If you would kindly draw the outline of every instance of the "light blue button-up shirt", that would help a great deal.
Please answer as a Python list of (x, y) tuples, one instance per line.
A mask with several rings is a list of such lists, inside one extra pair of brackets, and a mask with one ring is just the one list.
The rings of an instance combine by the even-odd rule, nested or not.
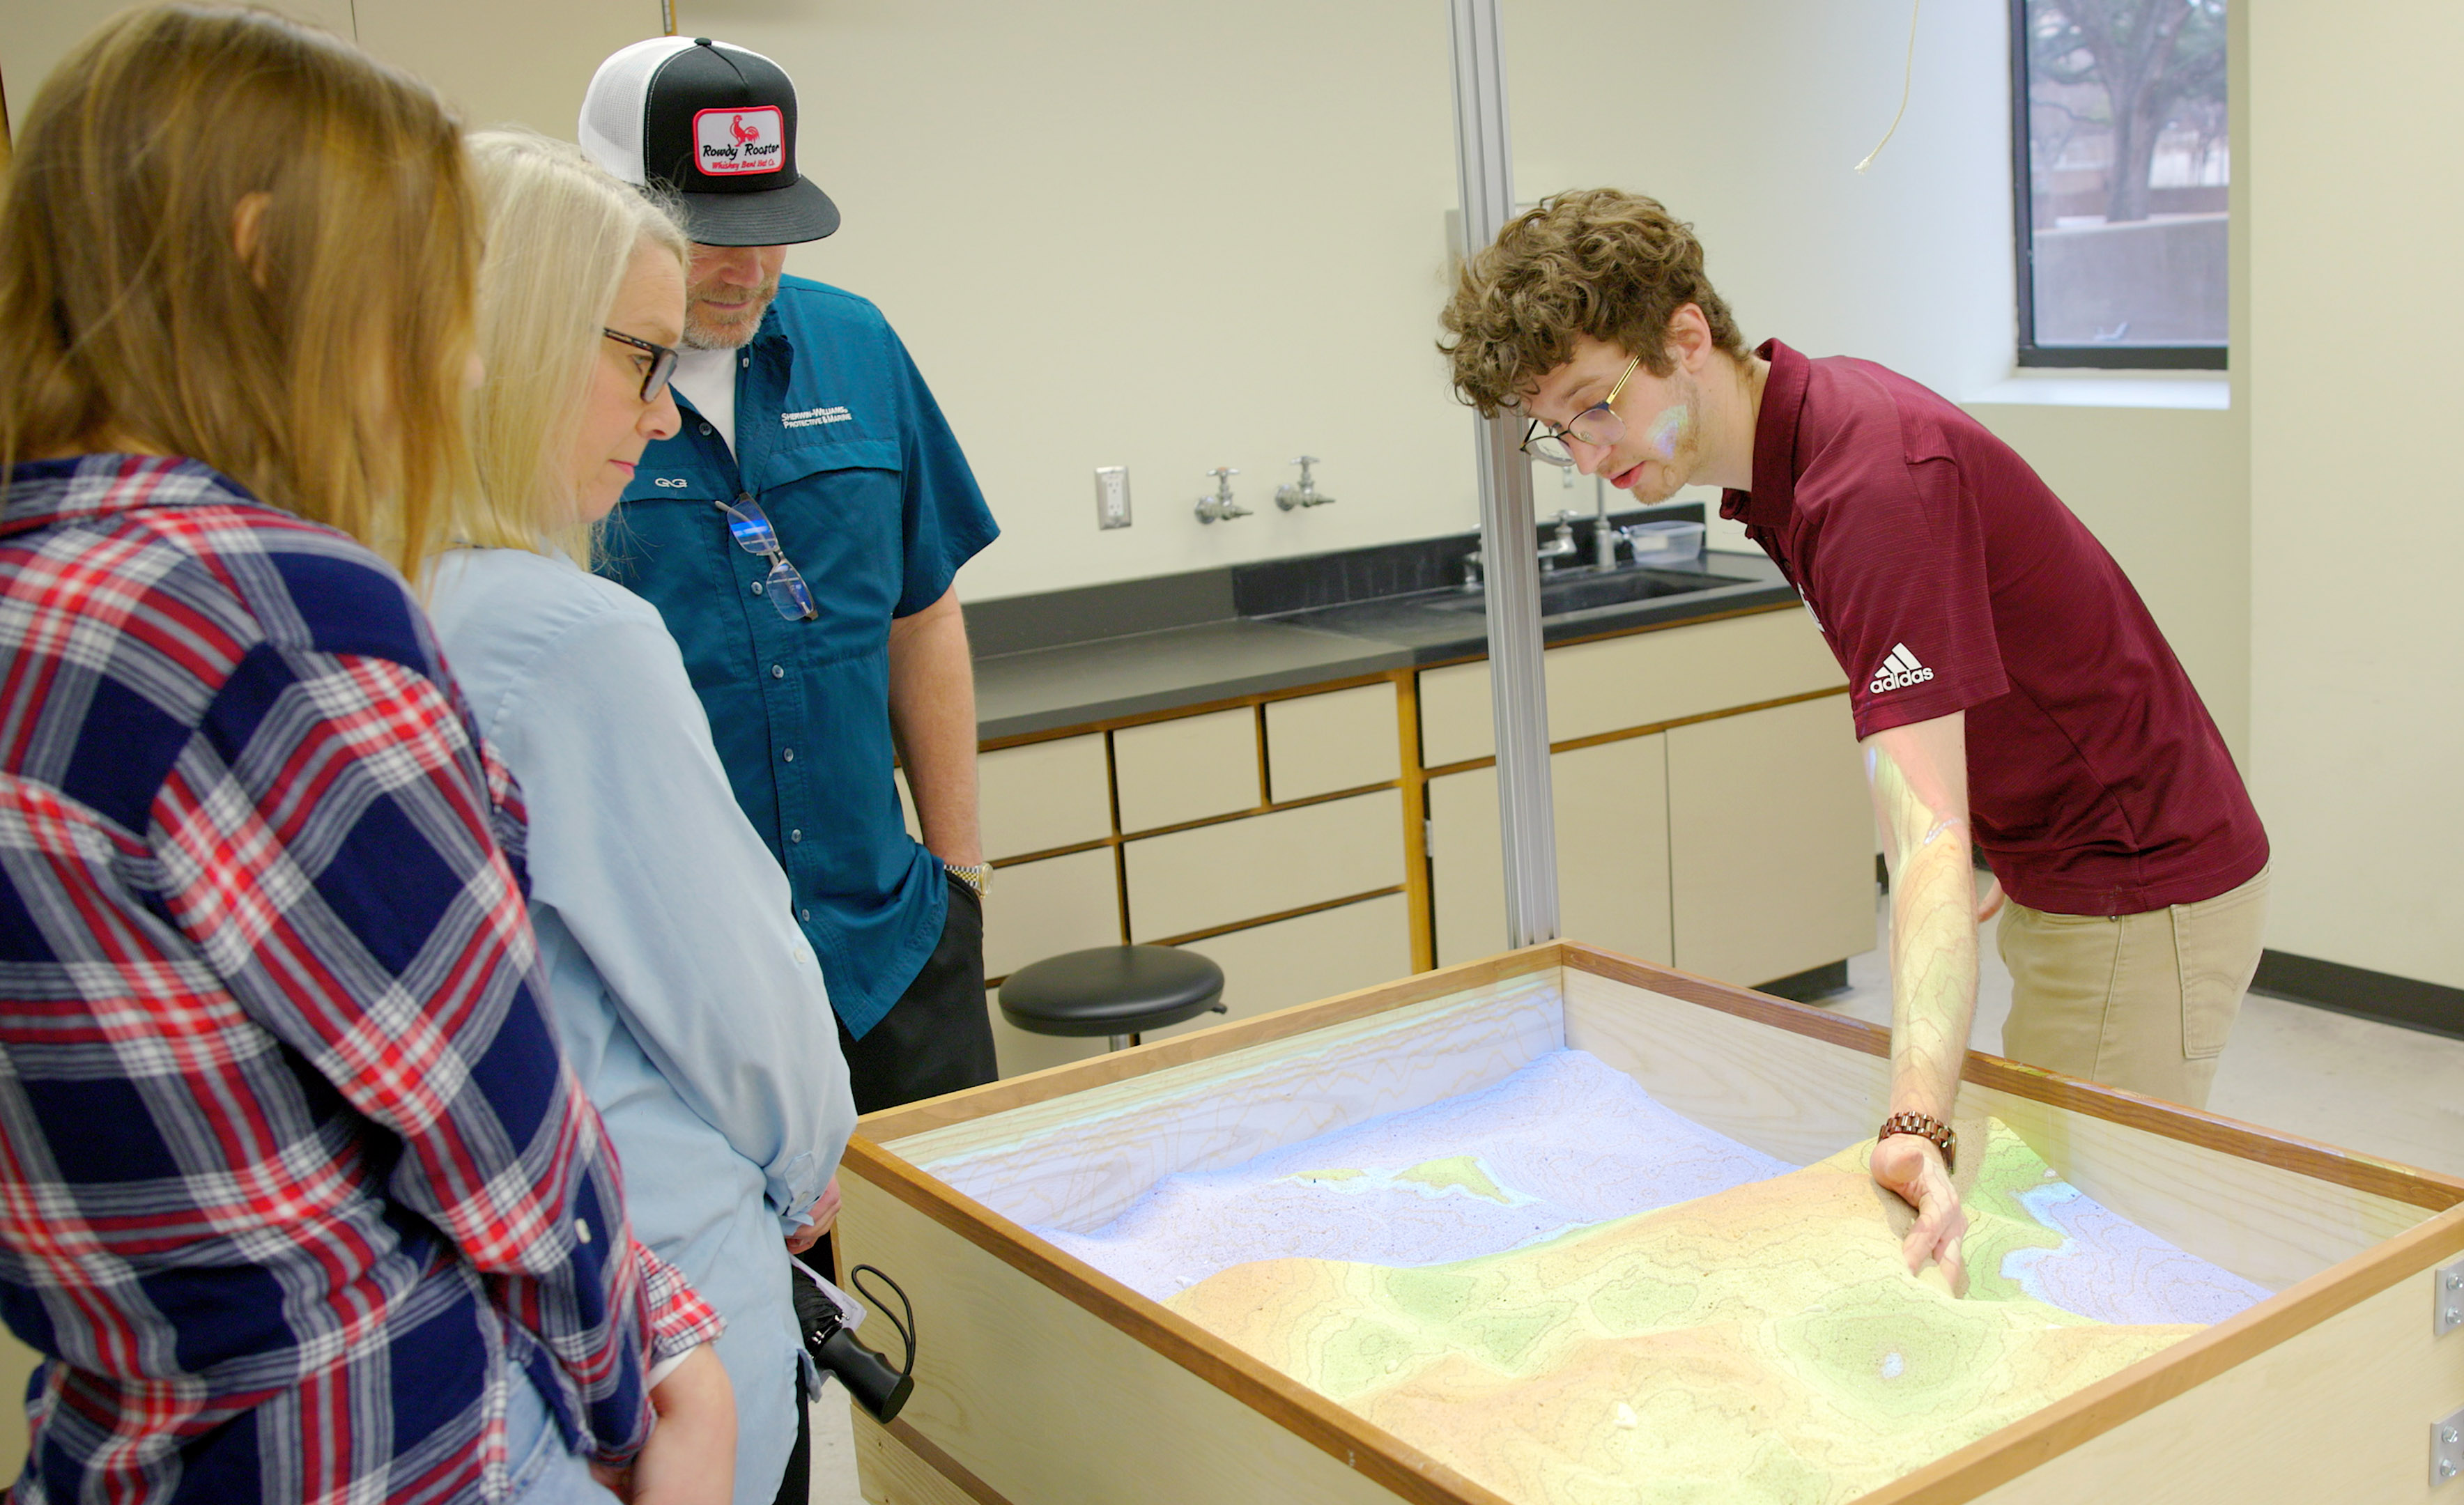
[(794, 1385), (803, 1353), (792, 1310), (784, 1232), (802, 1226), (836, 1167), (855, 1115), (819, 962), (793, 917), (787, 880), (738, 807), (677, 647), (650, 604), (561, 557), (490, 548), (450, 552), (432, 576), (431, 612), (450, 665), (483, 731), (518, 781), (527, 809), (531, 909), (561, 1041), (618, 1149), (634, 1233), (677, 1266), (729, 1321), (716, 1348), (733, 1381), (738, 1423), (737, 1505), (769, 1505), (795, 1440)]

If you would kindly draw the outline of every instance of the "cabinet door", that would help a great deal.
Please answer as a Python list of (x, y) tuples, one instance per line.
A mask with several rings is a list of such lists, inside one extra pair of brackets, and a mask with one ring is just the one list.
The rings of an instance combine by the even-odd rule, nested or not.
[(1122, 944), (1115, 860), (1111, 848), (1108, 847), (998, 868), (984, 905), (984, 958), (987, 977), (999, 977), (1051, 955), (1101, 946)]
[(1111, 734), (1121, 830), (1143, 831), (1256, 808), (1263, 803), (1256, 713), (1252, 708), (1243, 708), (1127, 728)]
[[(985, 900), (984, 953), (987, 977), (999, 978), (1044, 958), (1072, 950), (1121, 944), (1115, 859), (1108, 847), (1001, 868)], [(996, 990), (986, 994), (1001, 1076), (1009, 1077), (1083, 1058), (1106, 1050), (1106, 1040), (1040, 1036), (1012, 1027), (998, 1010)]]
[(1506, 949), (1507, 939), (1503, 891), (1503, 865), (1495, 769), (1484, 768), (1431, 778), (1427, 781), (1428, 844), (1436, 965), (1450, 966)]
[(1395, 980), (1411, 972), (1408, 898), (1397, 893), (1189, 943), (1185, 949), (1214, 959), (1225, 971), (1224, 1014), (1202, 1014), (1197, 1019), (1145, 1036), (1151, 1040), (1273, 1012)]
[[(1563, 936), (1665, 965), (1672, 958), (1665, 734), (1655, 734), (1551, 754), (1551, 774), (1558, 862), (1560, 927)], [(1447, 967), (1507, 948), (1502, 861), (1494, 769), (1481, 769), (1431, 779), (1428, 784), (1432, 892), (1438, 965)]]
[(1872, 817), (1846, 696), (1828, 697), (1676, 728), (1666, 733), (1675, 967), (1749, 987), (1872, 950), (1875, 920)]
[(1400, 772), (1396, 689), (1391, 683), (1266, 703), (1265, 708), (1269, 796), (1276, 801), (1287, 801), (1395, 780)]
[(1555, 753), (1551, 763), (1562, 936), (1665, 966), (1672, 958), (1665, 734), (1652, 734)]

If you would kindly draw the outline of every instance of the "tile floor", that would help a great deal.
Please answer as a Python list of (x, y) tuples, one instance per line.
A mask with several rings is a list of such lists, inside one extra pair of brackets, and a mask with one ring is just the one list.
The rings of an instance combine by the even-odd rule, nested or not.
[[(2464, 1175), (2464, 1042), (2254, 994), (2248, 996), (2221, 1065), (2210, 1109), (2221, 1115), (2431, 1169)], [(815, 1405), (812, 1505), (860, 1505), (846, 1395), (833, 1385)], [(1850, 961), (1850, 988), (1819, 1005), (1855, 1017), (1889, 1023), (1890, 997), (1885, 950), (1887, 901), (1878, 906), (1877, 949)], [(1992, 946), (1990, 927), (1985, 933), (1973, 1047), (1997, 1052), (2013, 982)]]

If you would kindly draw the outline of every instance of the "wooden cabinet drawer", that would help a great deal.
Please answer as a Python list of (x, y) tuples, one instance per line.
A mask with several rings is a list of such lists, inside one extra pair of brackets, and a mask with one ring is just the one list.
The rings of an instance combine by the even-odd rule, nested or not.
[[(1808, 613), (1791, 608), (1551, 648), (1544, 656), (1551, 743), (1700, 715), (1840, 686), (1845, 680)], [(1487, 664), (1481, 662), (1424, 671), (1419, 682), (1423, 760), (1431, 768), (1494, 753)]]
[(1378, 984), (1412, 972), (1408, 898), (1397, 893), (1190, 943), (1184, 948), (1213, 959), (1225, 971), (1225, 1014), (1211, 1014), (1145, 1036), (1151, 1040), (1277, 1011)]
[(1127, 842), (1126, 857), (1132, 937), (1139, 942), (1178, 935), (1398, 884), (1404, 881), (1400, 792), (1390, 790)]
[(1121, 829), (1126, 832), (1142, 831), (1254, 808), (1263, 803), (1255, 711), (1244, 708), (1127, 728), (1111, 734)]
[(1875, 941), (1875, 893), (1870, 806), (1846, 696), (1828, 697), (1672, 729), (1667, 735), (1674, 965), (1687, 971), (1750, 987), (1870, 950)]
[(1394, 780), (1399, 776), (1399, 742), (1394, 685), (1382, 684), (1266, 703), (1265, 708), (1269, 797), (1276, 802), (1287, 801)]
[(998, 860), (1106, 839), (1111, 832), (1110, 775), (1102, 734), (1089, 734), (1009, 748), (981, 754), (978, 761), (981, 831), (986, 860)]

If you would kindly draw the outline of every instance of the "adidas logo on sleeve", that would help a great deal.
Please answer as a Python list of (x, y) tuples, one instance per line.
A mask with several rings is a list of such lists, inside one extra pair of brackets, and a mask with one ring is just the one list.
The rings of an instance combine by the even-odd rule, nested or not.
[(1898, 643), (1876, 671), (1868, 691), (1877, 694), (1909, 687), (1931, 680), (1935, 677), (1933, 670), (1921, 665), (1904, 643)]

